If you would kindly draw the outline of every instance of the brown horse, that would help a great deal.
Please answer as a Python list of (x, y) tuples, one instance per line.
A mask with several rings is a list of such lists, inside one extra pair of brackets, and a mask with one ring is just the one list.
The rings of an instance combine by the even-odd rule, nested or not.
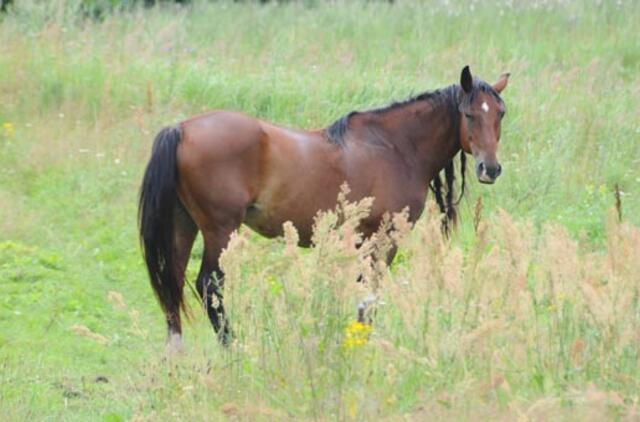
[[(449, 220), (455, 220), (453, 159), (461, 149), (475, 157), (477, 178), (483, 183), (493, 183), (502, 171), (496, 155), (505, 107), (499, 94), (507, 85), (509, 74), (503, 74), (493, 86), (471, 76), (468, 66), (461, 71), (460, 84), (423, 94), (381, 109), (350, 113), (323, 130), (305, 131), (285, 128), (235, 112), (217, 111), (191, 118), (174, 127), (165, 128), (157, 135), (142, 184), (139, 205), (140, 236), (151, 283), (166, 316), (170, 343), (181, 345), (181, 310), (184, 306), (183, 290), (185, 270), (197, 232), (203, 232), (204, 252), (196, 285), (214, 329), (225, 344), (230, 332), (224, 312), (221, 290), (224, 276), (217, 262), (232, 233), (243, 223), (265, 237), (281, 236), (283, 222), (291, 221), (299, 232), (301, 246), (310, 246), (314, 217), (318, 211), (334, 208), (341, 185), (346, 182), (351, 190), (349, 200), (374, 197), (371, 213), (359, 226), (365, 237), (376, 231), (384, 214), (398, 212), (408, 207), (410, 221), (415, 222), (421, 216), (429, 186), (433, 190), (438, 204)], [(443, 169), (448, 190), (443, 200), (440, 174)], [(464, 153), (461, 153), (462, 193), (464, 188)]]

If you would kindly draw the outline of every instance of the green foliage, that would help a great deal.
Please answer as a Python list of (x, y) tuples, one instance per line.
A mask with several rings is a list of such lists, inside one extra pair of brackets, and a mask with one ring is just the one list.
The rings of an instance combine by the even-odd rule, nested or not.
[(58, 255), (43, 253), (34, 248), (10, 241), (0, 243), (0, 279), (15, 282), (32, 283), (41, 280), (52, 270), (62, 270), (61, 259)]
[[(638, 404), (638, 327), (637, 272), (631, 271), (640, 213), (640, 131), (640, 61), (637, 42), (638, 2), (536, 1), (439, 2), (195, 2), (188, 8), (165, 3), (145, 10), (139, 2), (120, 8), (121, 2), (19, 0), (0, 22), (0, 420), (152, 420), (247, 419), (368, 419), (408, 415), (414, 418), (527, 417), (625, 416)], [(357, 290), (349, 281), (358, 264), (352, 256), (315, 250), (286, 255), (286, 241), (271, 242), (242, 232), (228, 283), (229, 307), (238, 337), (236, 345), (226, 352), (216, 344), (208, 324), (191, 295), (192, 318), (185, 328), (187, 355), (167, 362), (163, 348), (165, 324), (147, 282), (136, 235), (136, 195), (153, 136), (163, 126), (212, 108), (234, 109), (287, 126), (321, 128), (351, 110), (380, 106), (418, 92), (455, 83), (464, 64), (489, 81), (510, 70), (512, 81), (503, 95), (508, 109), (499, 153), (504, 171), (496, 186), (480, 186), (469, 171), (466, 199), (461, 204), (461, 226), (450, 243), (440, 245), (424, 220), (410, 237), (390, 271), (384, 273), (388, 292), (398, 290), (378, 312), (378, 320), (366, 345), (352, 321)], [(604, 224), (619, 184), (625, 225)], [(474, 209), (479, 196), (483, 203), (478, 234), (474, 229)], [(188, 273), (192, 281), (197, 270), (201, 245), (197, 245)], [(342, 244), (328, 221), (324, 242)], [(354, 347), (343, 346), (348, 332)]]

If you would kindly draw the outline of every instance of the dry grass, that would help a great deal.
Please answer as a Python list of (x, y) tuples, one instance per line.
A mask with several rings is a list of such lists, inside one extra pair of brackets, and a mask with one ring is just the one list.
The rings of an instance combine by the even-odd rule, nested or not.
[[(289, 417), (364, 419), (398, 416), (397, 409), (405, 409), (408, 420), (423, 420), (424, 416), (469, 419), (478, 412), (492, 419), (546, 420), (581, 415), (592, 421), (604, 417), (638, 417), (638, 345), (640, 330), (638, 297), (640, 252), (640, 229), (610, 219), (607, 229), (608, 250), (598, 252), (584, 251), (560, 226), (550, 225), (537, 232), (528, 225), (516, 224), (504, 211), (481, 223), (477, 236), (468, 246), (442, 238), (438, 216), (434, 211), (412, 231), (403, 214), (390, 219), (395, 230), (388, 236), (402, 248), (402, 262), (391, 270), (354, 247), (359, 240), (353, 229), (371, 204), (366, 200), (358, 204), (343, 203), (336, 213), (325, 213), (316, 220), (315, 247), (308, 252), (294, 247), (298, 237), (292, 225), (286, 225), (286, 236), (277, 244), (252, 241), (248, 231), (235, 234), (221, 261), (227, 274), (226, 300), (236, 336), (233, 347), (203, 373), (195, 373), (200, 387), (215, 389), (217, 399), (230, 398), (219, 409), (222, 413), (246, 420), (285, 408)], [(373, 292), (379, 299), (368, 341), (351, 342), (357, 303)], [(364, 243), (363, 249), (369, 252), (390, 241), (382, 232)], [(258, 390), (267, 404), (256, 405), (253, 398)], [(199, 352), (192, 351), (186, 361), (199, 363)], [(354, 283), (359, 273), (367, 274), (368, 283)], [(262, 265), (246, 267), (259, 255)], [(247, 401), (238, 402), (240, 390)]]

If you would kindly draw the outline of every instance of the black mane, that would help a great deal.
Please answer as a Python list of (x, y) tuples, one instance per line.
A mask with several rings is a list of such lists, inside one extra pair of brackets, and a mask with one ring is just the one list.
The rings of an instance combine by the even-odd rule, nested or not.
[[(455, 84), (444, 88), (426, 92), (399, 102), (394, 102), (387, 106), (363, 112), (353, 111), (341, 117), (323, 131), (328, 142), (332, 143), (340, 147), (344, 147), (346, 134), (349, 128), (349, 121), (354, 115), (366, 113), (382, 114), (421, 101), (427, 101), (435, 105), (445, 105), (453, 119), (458, 119), (460, 114), (460, 106), (473, 103), (479, 92), (487, 93), (493, 96), (500, 104), (504, 104), (502, 99), (490, 85), (478, 78), (474, 78), (472, 92), (464, 98), (464, 104), (462, 104), (462, 90), (460, 86)], [(433, 193), (437, 204), (444, 216), (442, 226), (444, 233), (448, 234), (457, 220), (457, 212), (456, 207), (464, 195), (465, 183), (466, 154), (461, 149), (460, 156), (461, 191), (458, 199), (454, 202), (455, 166), (453, 160), (446, 165), (441, 173), (444, 173), (444, 184), (441, 174), (437, 174), (433, 180), (429, 182), (429, 186)], [(442, 191), (446, 185), (446, 192)]]
[(444, 88), (419, 94), (402, 101), (395, 101), (386, 106), (365, 111), (352, 111), (336, 120), (335, 122), (325, 129), (324, 133), (327, 140), (336, 145), (341, 146), (345, 146), (345, 136), (349, 126), (349, 121), (354, 115), (368, 113), (383, 114), (389, 111), (394, 110), (422, 101), (427, 101), (435, 104), (439, 104), (443, 103), (449, 106), (452, 113), (458, 113), (459, 98), (459, 86), (454, 85)]
[(493, 87), (484, 81), (477, 78), (474, 78), (473, 84), (473, 88), (472, 92), (468, 95), (466, 99), (466, 103), (469, 104), (473, 103), (473, 102), (477, 96), (478, 92), (481, 92), (489, 94), (493, 96), (500, 105), (504, 104), (503, 100), (497, 92), (493, 88)]
[(345, 144), (344, 136), (348, 128), (349, 120), (353, 115), (358, 114), (356, 111), (352, 111), (336, 120), (333, 124), (326, 128), (324, 132), (327, 140), (332, 143), (339, 146), (343, 147)]
[[(406, 100), (393, 102), (386, 106), (365, 111), (352, 111), (338, 119), (324, 130), (325, 138), (330, 142), (338, 146), (344, 146), (346, 133), (349, 127), (349, 121), (354, 115), (368, 113), (383, 114), (389, 111), (404, 107), (420, 101), (428, 101), (435, 105), (442, 104), (446, 105), (452, 116), (457, 116), (459, 112), (459, 108), (461, 101), (461, 89), (459, 85), (454, 84), (444, 88), (426, 92), (410, 97)], [(467, 98), (467, 103), (472, 103), (475, 99), (478, 92), (483, 92), (491, 94), (502, 104), (502, 100), (489, 84), (478, 78), (474, 78), (473, 85), (473, 90)]]

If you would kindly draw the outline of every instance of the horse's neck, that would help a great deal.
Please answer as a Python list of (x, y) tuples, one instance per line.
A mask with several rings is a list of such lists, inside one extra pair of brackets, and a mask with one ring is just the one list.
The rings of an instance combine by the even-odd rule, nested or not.
[(450, 106), (444, 102), (438, 103), (420, 101), (413, 104), (406, 106), (406, 110), (400, 110), (394, 119), (391, 130), (393, 141), (399, 151), (406, 156), (406, 161), (414, 165), (416, 170), (427, 183), (450, 162), (460, 150), (460, 124), (458, 115), (452, 112)]

